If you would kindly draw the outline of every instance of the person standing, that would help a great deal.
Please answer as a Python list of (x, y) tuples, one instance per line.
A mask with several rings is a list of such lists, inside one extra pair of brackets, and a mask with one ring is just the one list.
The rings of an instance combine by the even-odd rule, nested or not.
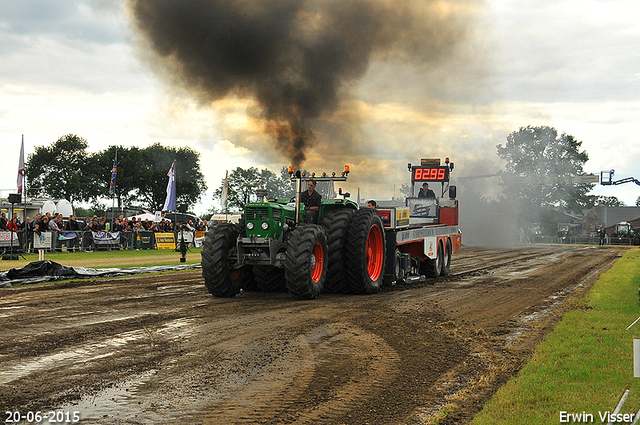
[(58, 252), (61, 250), (59, 246), (58, 237), (58, 233), (61, 229), (58, 225), (58, 214), (56, 213), (53, 217), (53, 218), (48, 221), (48, 225), (49, 229), (52, 233), (52, 250)]
[(79, 252), (79, 240), (81, 236), (80, 225), (77, 221), (75, 215), (71, 215), (68, 220), (66, 224), (65, 229), (71, 232), (75, 232), (75, 238), (69, 239), (67, 241), (67, 251)]
[(25, 220), (22, 226), (21, 232), (22, 232), (24, 240), (23, 241), (23, 250), (28, 253), (31, 248), (33, 239), (33, 224), (30, 217), (26, 215)]

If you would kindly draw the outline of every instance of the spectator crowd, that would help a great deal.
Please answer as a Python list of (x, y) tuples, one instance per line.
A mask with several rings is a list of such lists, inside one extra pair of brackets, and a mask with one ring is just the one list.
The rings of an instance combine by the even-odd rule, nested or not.
[(52, 238), (52, 250), (61, 251), (64, 244), (68, 251), (95, 249), (95, 244), (93, 238), (93, 234), (98, 232), (119, 233), (120, 248), (133, 249), (136, 233), (144, 232), (163, 233), (172, 233), (176, 234), (182, 231), (191, 232), (207, 230), (207, 220), (202, 220), (195, 224), (192, 220), (176, 223), (163, 218), (157, 222), (147, 219), (143, 220), (139, 217), (130, 219), (121, 215), (110, 220), (105, 217), (86, 217), (82, 220), (78, 220), (74, 214), (65, 219), (61, 214), (48, 212), (44, 214), (35, 214), (31, 219), (28, 215), (22, 223), (18, 218), (15, 212), (9, 221), (5, 213), (0, 214), (0, 231), (12, 231), (17, 233), (20, 245), (24, 250), (29, 252), (33, 250), (34, 238), (41, 236), (43, 232), (57, 232)]

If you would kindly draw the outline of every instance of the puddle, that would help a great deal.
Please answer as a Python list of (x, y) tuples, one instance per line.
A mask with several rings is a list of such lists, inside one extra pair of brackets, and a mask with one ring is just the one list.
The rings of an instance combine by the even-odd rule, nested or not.
[[(136, 331), (125, 333), (113, 338), (106, 339), (98, 343), (90, 344), (86, 344), (85, 346), (37, 358), (30, 361), (15, 362), (5, 365), (4, 370), (0, 371), (0, 384), (5, 384), (39, 371), (56, 367), (61, 367), (71, 362), (80, 362), (84, 363), (114, 354), (111, 350), (116, 347), (120, 347), (130, 342), (147, 336), (141, 329)], [(105, 354), (104, 350), (108, 350)]]
[[(160, 413), (153, 411), (153, 402), (137, 402), (136, 397), (140, 388), (151, 380), (156, 374), (157, 370), (149, 370), (126, 381), (120, 382), (112, 387), (106, 388), (91, 396), (83, 396), (78, 402), (65, 404), (53, 410), (72, 411), (80, 412), (81, 420), (91, 419), (96, 420), (103, 419), (107, 422), (113, 422), (114, 419), (120, 421), (132, 421), (136, 423), (161, 423), (167, 418)], [(129, 406), (126, 410), (123, 406)], [(137, 407), (131, 408), (132, 405)]]
[(83, 367), (86, 363), (114, 355), (117, 348), (124, 346), (131, 342), (142, 339), (152, 339), (156, 336), (173, 340), (191, 335), (194, 329), (190, 325), (193, 319), (177, 319), (167, 323), (157, 329), (143, 329), (122, 333), (110, 338), (106, 338), (96, 342), (84, 344), (80, 347), (36, 358), (30, 361), (10, 362), (5, 364), (3, 370), (0, 370), (0, 384), (6, 384), (34, 373), (49, 369), (67, 367), (71, 364), (76, 363), (75, 367)]

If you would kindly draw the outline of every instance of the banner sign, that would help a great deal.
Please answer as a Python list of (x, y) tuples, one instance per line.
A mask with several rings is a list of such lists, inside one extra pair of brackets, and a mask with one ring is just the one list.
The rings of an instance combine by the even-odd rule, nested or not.
[[(18, 237), (16, 232), (12, 232), (2, 231), (0, 233), (0, 246), (19, 246), (19, 244)], [(12, 235), (13, 233), (13, 237), (12, 239)]]
[(58, 238), (57, 236), (58, 241), (64, 241), (73, 239), (77, 238), (77, 234), (74, 232), (58, 232)]
[(182, 231), (176, 233), (176, 243), (179, 243), (182, 237), (183, 238), (184, 236), (184, 242), (189, 243), (193, 242), (194, 238), (194, 232)]
[(172, 250), (176, 248), (176, 244), (175, 235), (172, 233), (155, 233), (156, 246), (158, 250), (162, 250), (167, 249)]
[(433, 218), (437, 218), (437, 200), (430, 198), (407, 198), (407, 205), (410, 210), (410, 217)]
[(34, 238), (33, 245), (34, 249), (51, 249), (52, 243), (52, 232), (42, 232), (39, 234), (36, 232), (34, 232)]
[(198, 248), (202, 247), (203, 243), (206, 233), (205, 231), (196, 231), (194, 237), (194, 246)]
[(120, 243), (120, 233), (118, 232), (113, 233), (109, 232), (92, 232), (93, 240), (96, 245), (104, 245), (109, 244), (111, 245)]

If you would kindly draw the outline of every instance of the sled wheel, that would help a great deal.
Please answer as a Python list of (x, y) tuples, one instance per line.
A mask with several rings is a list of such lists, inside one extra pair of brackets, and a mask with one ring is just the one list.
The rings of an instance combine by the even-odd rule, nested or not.
[(447, 240), (442, 263), (441, 276), (448, 276), (450, 272), (451, 259), (452, 253), (452, 248), (451, 241)]
[(438, 243), (437, 253), (437, 257), (435, 259), (427, 258), (421, 262), (420, 273), (425, 275), (426, 277), (435, 278), (439, 277), (442, 271), (442, 261), (444, 256), (443, 251), (442, 244)]

